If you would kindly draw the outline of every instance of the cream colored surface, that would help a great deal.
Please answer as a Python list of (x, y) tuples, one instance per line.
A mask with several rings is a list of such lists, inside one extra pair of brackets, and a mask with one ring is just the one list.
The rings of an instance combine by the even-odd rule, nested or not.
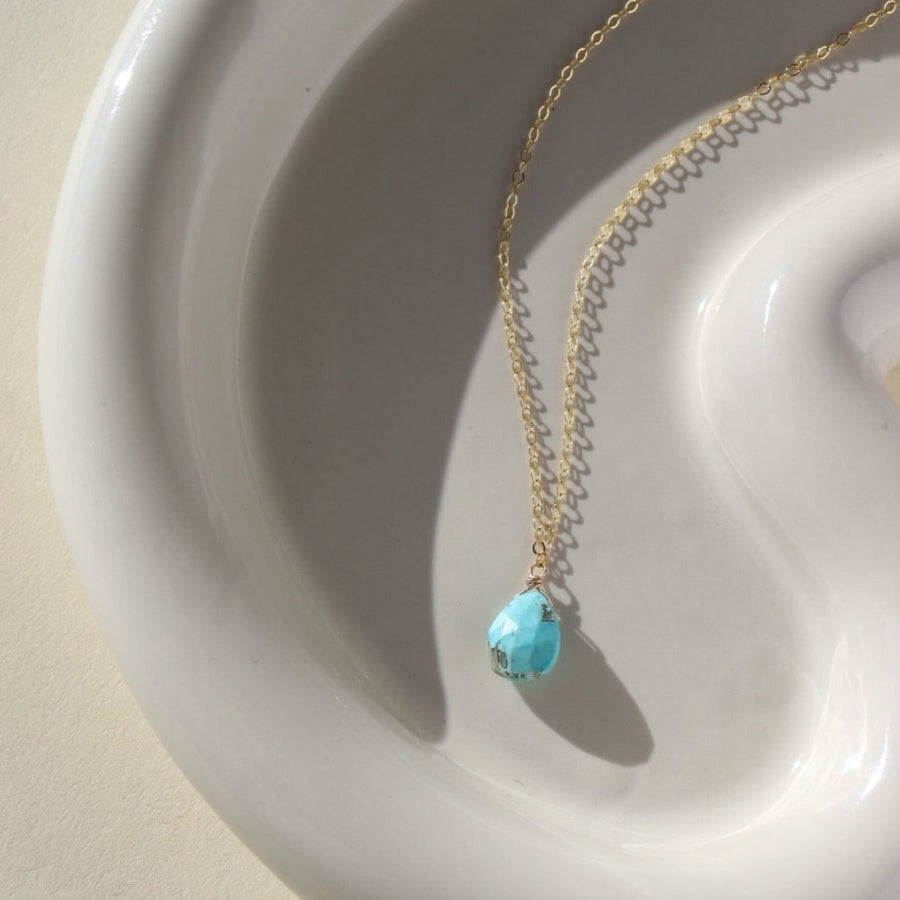
[(3, 289), (0, 334), (0, 663), (0, 897), (21, 900), (136, 898), (250, 898), (264, 900), (294, 897), (225, 827), (174, 765), (153, 734), (120, 677), (80, 590), (55, 516), (45, 470), (38, 415), (35, 352), (42, 271), (55, 202), (71, 145), (90, 91), (133, 4), (128, 0), (69, 0), (64, 4), (33, 0), (5, 0), (0, 6), (0, 267)]

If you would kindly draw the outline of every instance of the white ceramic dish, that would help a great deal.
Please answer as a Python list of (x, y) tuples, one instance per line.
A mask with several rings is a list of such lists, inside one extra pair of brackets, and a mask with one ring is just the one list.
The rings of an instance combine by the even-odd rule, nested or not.
[[(508, 171), (536, 101), (558, 64), (607, 11), (590, 0), (519, 1), (155, 0), (139, 7), (91, 102), (64, 187), (49, 260), (41, 339), (42, 405), (53, 485), (83, 583), (129, 683), (173, 756), (224, 818), (303, 898), (669, 899), (898, 897), (890, 882), (900, 862), (900, 562), (900, 418), (886, 388), (900, 359), (900, 19), (859, 41), (848, 54), (772, 100), (715, 147), (705, 149), (639, 217), (588, 323), (588, 403), (573, 528), (565, 558), (563, 657), (552, 679), (519, 690), (490, 673), (483, 634), (495, 612), (518, 588), (529, 542), (525, 462), (494, 302), (493, 241)], [(609, 206), (673, 140), (797, 52), (834, 33), (865, 4), (840, 0), (657, 2), (617, 33), (573, 83), (530, 171), (516, 238), (552, 427), (556, 428), (565, 303), (576, 262)]]

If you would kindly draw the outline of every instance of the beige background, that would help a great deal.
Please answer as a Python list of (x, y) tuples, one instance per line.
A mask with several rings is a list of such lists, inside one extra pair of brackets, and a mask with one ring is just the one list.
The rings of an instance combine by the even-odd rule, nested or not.
[(52, 505), (44, 463), (37, 404), (36, 341), (42, 271), (56, 198), (76, 130), (92, 87), (134, 3), (130, 0), (0, 0), (0, 281), (3, 287), (0, 309), (0, 733), (0, 896), (5, 900), (65, 898), (161, 898), (283, 900), (293, 897), (224, 826), (167, 757), (119, 676), (75, 578)]

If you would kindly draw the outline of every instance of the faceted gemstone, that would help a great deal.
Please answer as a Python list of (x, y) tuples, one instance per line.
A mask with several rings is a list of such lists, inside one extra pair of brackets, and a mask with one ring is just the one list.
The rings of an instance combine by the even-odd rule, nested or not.
[(516, 596), (501, 610), (488, 629), (488, 639), (493, 671), (509, 679), (524, 680), (536, 679), (552, 669), (557, 660), (560, 649), (560, 637), (559, 618), (548, 597), (539, 588), (530, 588)]

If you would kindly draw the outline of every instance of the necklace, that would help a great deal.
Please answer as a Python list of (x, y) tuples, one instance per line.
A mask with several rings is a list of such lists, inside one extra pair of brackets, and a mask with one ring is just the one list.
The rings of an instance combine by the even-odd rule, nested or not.
[(499, 296), (507, 345), (526, 441), (530, 475), (533, 535), (532, 558), (525, 587), (499, 612), (487, 632), (493, 670), (506, 678), (529, 681), (550, 672), (558, 659), (561, 643), (559, 616), (544, 586), (567, 499), (578, 400), (577, 365), (582, 315), (590, 275), (609, 239), (648, 190), (688, 152), (789, 79), (797, 77), (809, 67), (824, 60), (897, 10), (899, 0), (887, 0), (828, 43), (801, 55), (783, 69), (768, 78), (711, 117), (669, 151), (635, 183), (599, 229), (578, 271), (570, 308), (565, 357), (562, 435), (554, 490), (544, 475), (545, 460), (539, 444), (535, 410), (529, 378), (519, 336), (510, 269), (510, 240), (526, 169), (547, 120), (568, 84), (587, 57), (648, 0), (629, 0), (606, 20), (573, 55), (548, 90), (529, 129), (512, 174), (499, 234), (498, 257)]

